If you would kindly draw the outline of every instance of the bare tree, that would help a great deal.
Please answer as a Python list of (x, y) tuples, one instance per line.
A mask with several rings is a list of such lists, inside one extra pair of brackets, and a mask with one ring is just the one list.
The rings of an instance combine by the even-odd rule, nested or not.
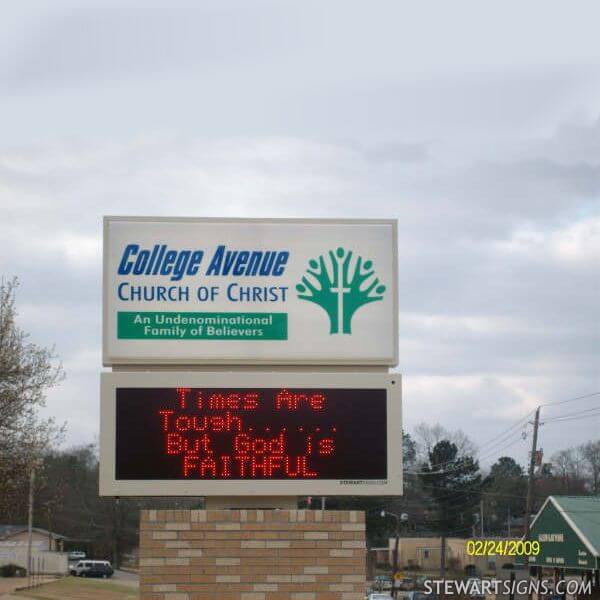
[(443, 440), (449, 441), (455, 445), (457, 449), (457, 455), (460, 457), (468, 456), (477, 457), (477, 449), (475, 445), (462, 430), (453, 431), (449, 431), (439, 424), (429, 425), (423, 422), (415, 427), (413, 436), (416, 441), (419, 462), (426, 462), (430, 453), (437, 443)]
[(63, 370), (52, 349), (42, 348), (28, 341), (28, 336), (16, 323), (16, 313), (15, 295), (18, 284), (16, 278), (9, 281), (0, 280), (0, 488), (3, 492), (0, 502), (0, 511), (6, 514), (7, 508), (17, 509), (19, 505), (14, 497), (24, 490), (33, 461), (38, 460), (44, 450), (62, 435), (62, 428), (56, 426), (52, 419), (41, 419), (37, 411), (44, 406), (46, 390), (60, 382), (64, 376)]
[(586, 469), (591, 479), (591, 489), (594, 494), (600, 494), (600, 440), (588, 442), (580, 447), (581, 453), (583, 457)]
[(569, 478), (573, 475), (573, 462), (572, 449), (568, 448), (555, 453), (552, 457), (552, 462), (555, 472), (563, 481), (567, 486)]
[(585, 479), (583, 452), (581, 448), (570, 448), (559, 451), (552, 456), (552, 470), (555, 475), (562, 483), (563, 489), (563, 493), (574, 493), (587, 487)]
[(586, 475), (586, 460), (584, 455), (582, 446), (572, 448), (572, 473), (574, 478), (579, 479), (585, 479)]

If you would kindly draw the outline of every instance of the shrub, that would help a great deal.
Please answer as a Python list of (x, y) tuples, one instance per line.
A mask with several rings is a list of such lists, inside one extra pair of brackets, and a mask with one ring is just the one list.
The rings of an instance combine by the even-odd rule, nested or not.
[(13, 564), (8, 564), (0, 566), (0, 577), (24, 577), (26, 574), (26, 569), (17, 565)]

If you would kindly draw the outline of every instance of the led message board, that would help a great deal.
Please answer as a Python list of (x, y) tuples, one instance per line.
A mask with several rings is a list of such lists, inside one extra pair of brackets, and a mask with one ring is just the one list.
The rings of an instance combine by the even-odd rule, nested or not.
[(129, 364), (311, 364), (396, 365), (398, 355), (397, 258), (397, 223), (392, 220), (213, 219), (140, 217), (106, 217), (104, 221), (103, 361), (106, 366)]
[(103, 373), (101, 452), (101, 493), (108, 495), (197, 495), (383, 494), (401, 494), (401, 438), (400, 382), (397, 376), (384, 374), (214, 373)]

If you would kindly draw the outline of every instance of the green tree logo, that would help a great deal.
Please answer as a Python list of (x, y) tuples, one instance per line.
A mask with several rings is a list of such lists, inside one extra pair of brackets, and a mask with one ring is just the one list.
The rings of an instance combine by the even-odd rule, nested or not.
[(311, 259), (307, 270), (300, 283), (296, 285), (299, 299), (309, 301), (319, 305), (325, 310), (329, 317), (330, 323), (330, 334), (351, 334), (351, 322), (354, 315), (359, 308), (367, 304), (382, 300), (386, 288), (374, 274), (373, 265), (371, 260), (364, 261), (360, 256), (355, 260), (354, 269), (350, 269), (353, 252), (340, 247), (334, 252), (330, 249), (328, 253), (331, 265), (329, 270), (324, 255), (319, 256), (318, 260)]

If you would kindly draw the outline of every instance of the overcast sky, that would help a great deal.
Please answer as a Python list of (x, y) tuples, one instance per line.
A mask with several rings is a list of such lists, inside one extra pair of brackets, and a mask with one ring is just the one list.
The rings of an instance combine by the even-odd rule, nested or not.
[[(68, 379), (48, 396), (47, 413), (68, 422), (68, 444), (95, 440), (98, 431), (101, 307), (101, 216), (107, 214), (259, 217), (383, 217), (399, 219), (400, 294), (400, 370), (404, 375), (404, 417), (409, 432), (420, 421), (463, 429), (480, 447), (484, 464), (510, 452), (524, 463), (530, 439), (522, 440), (520, 426), (507, 439), (495, 437), (538, 405), (600, 391), (600, 51), (598, 2), (506, 1), (252, 1), (31, 0), (4, 3), (0, 20), (0, 275), (20, 277), (20, 324), (37, 344), (57, 345)], [(539, 433), (546, 454), (600, 435), (600, 416), (548, 424)], [(543, 409), (542, 419), (600, 405), (600, 397)]]

